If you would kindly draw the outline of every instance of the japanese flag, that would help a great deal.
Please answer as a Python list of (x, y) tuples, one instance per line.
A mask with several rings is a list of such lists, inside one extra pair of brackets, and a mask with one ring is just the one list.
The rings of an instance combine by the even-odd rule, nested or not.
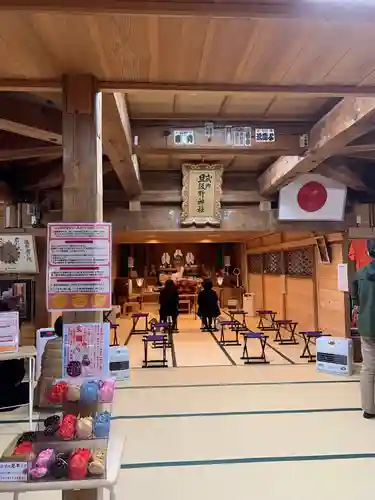
[(308, 221), (312, 220), (321, 221), (340, 221), (344, 218), (346, 198), (346, 186), (336, 181), (317, 174), (305, 174), (300, 176), (286, 186), (281, 189), (279, 195), (279, 212), (278, 216), (279, 220), (283, 220)]

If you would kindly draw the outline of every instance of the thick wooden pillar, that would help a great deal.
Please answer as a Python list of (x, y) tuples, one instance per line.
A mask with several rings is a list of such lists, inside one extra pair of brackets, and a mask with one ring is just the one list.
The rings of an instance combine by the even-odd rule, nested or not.
[(249, 291), (249, 280), (248, 273), (247, 256), (247, 252), (246, 243), (240, 243), (241, 261), (240, 259), (242, 285), (244, 289), (244, 293)]
[[(50, 322), (49, 319), (50, 315), (46, 307), (46, 277), (47, 245), (46, 237), (36, 237), (36, 246), (39, 263), (39, 275), (36, 276), (35, 285), (35, 312), (34, 325), (36, 330), (40, 328), (45, 328), (50, 326)], [(35, 346), (35, 339), (33, 344)]]
[[(97, 92), (95, 79), (89, 75), (81, 75), (77, 76), (65, 76), (64, 81), (63, 136), (63, 222), (102, 222), (103, 218), (102, 148), (101, 125), (101, 93)], [(102, 320), (102, 312), (64, 313), (64, 322), (93, 322)]]
[[(102, 158), (101, 115), (101, 94), (96, 91), (96, 83), (93, 77), (86, 75), (80, 76), (68, 76), (64, 78), (63, 129), (63, 222), (101, 222), (103, 218)], [(102, 312), (70, 312), (62, 314), (64, 323), (102, 322)], [(100, 492), (96, 490), (79, 490), (68, 492), (63, 492), (63, 500), (99, 500)]]

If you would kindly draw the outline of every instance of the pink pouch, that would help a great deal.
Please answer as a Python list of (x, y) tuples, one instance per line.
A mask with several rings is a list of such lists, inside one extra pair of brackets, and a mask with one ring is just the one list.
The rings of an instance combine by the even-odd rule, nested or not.
[(115, 379), (108, 379), (103, 381), (103, 384), (99, 391), (99, 401), (103, 403), (110, 403), (112, 402), (114, 397), (115, 383)]

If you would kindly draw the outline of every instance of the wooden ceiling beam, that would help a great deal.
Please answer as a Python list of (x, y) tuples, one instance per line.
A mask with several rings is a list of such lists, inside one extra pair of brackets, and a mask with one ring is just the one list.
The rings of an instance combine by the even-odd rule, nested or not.
[(125, 95), (120, 93), (103, 95), (103, 112), (102, 121), (103, 147), (112, 164), (113, 168), (116, 173), (123, 188), (126, 193), (130, 198), (138, 196), (141, 192), (142, 188), (136, 155), (132, 152), (132, 137)]
[[(63, 176), (62, 165), (61, 163), (57, 165), (55, 164), (51, 165), (51, 169), (47, 175), (41, 177), (32, 183), (24, 182), (21, 181), (21, 189), (24, 191), (41, 191), (45, 190), (54, 189), (62, 186), (63, 182)], [(112, 171), (112, 166), (109, 161), (103, 160), (103, 176), (105, 176), (108, 172)]]
[(194, 93), (198, 92), (219, 93), (224, 95), (275, 94), (279, 96), (286, 95), (298, 95), (314, 97), (324, 97), (329, 98), (351, 96), (362, 97), (375, 95), (375, 86), (335, 85), (281, 85), (247, 84), (211, 83), (167, 83), (126, 81), (99, 81), (98, 86), (102, 92), (124, 92), (130, 94), (134, 92), (138, 93), (143, 92), (166, 92), (179, 94), (184, 93)]
[(156, 128), (163, 131), (170, 129), (181, 129), (202, 128), (208, 123), (213, 123), (216, 128), (228, 126), (237, 127), (264, 128), (275, 128), (278, 134), (300, 134), (307, 133), (317, 121), (308, 121), (304, 119), (300, 121), (296, 120), (289, 120), (285, 117), (281, 119), (276, 118), (274, 119), (262, 117), (232, 116), (222, 117), (224, 116), (206, 115), (199, 116), (191, 115), (168, 115), (149, 117), (144, 118), (138, 115), (131, 116), (131, 120), (133, 131), (139, 127)]
[[(181, 189), (172, 189), (170, 190), (151, 190), (145, 191), (139, 196), (139, 201), (146, 204), (175, 203), (182, 203), (182, 196)], [(257, 190), (243, 191), (223, 190), (221, 201), (224, 204), (249, 204), (258, 203), (264, 200)]]
[(218, 2), (207, 0), (198, 2), (186, 0), (179, 1), (167, 0), (163, 1), (151, 0), (98, 0), (94, 2), (90, 0), (1, 0), (1, 10), (12, 10), (50, 12), (66, 12), (82, 14), (109, 13), (145, 15), (182, 16), (201, 16), (219, 18), (241, 18), (246, 17), (260, 19), (311, 19), (329, 21), (356, 21), (369, 22), (374, 20), (375, 12), (373, 5), (366, 3), (362, 4), (353, 1), (341, 2), (339, 8), (335, 2), (309, 0), (301, 1), (286, 0), (282, 2), (273, 0), (262, 2), (258, 0), (247, 0), (246, 2), (225, 0)]
[(375, 117), (375, 98), (345, 98), (338, 104), (313, 127), (310, 133), (308, 153), (303, 157), (295, 156), (287, 156), (277, 159), (259, 178), (259, 184), (261, 195), (267, 195), (271, 194), (299, 174), (310, 172), (315, 169), (324, 161), (331, 156), (341, 154), (341, 150), (347, 145), (358, 137), (369, 131), (373, 126), (372, 121)]
[(375, 143), (373, 144), (361, 144), (351, 145), (343, 147), (340, 151), (340, 155), (345, 156), (351, 155), (353, 154), (370, 152), (375, 151)]
[(368, 185), (366, 185), (359, 175), (348, 166), (345, 162), (333, 161), (323, 162), (316, 170), (315, 172), (337, 181), (356, 191), (373, 192)]
[[(160, 190), (144, 190), (138, 199), (144, 204), (148, 205), (179, 204), (182, 202), (181, 189), (164, 189)], [(231, 190), (224, 190), (221, 200), (223, 204), (240, 205), (245, 205), (256, 204), (264, 200), (257, 190), (247, 190), (243, 191)], [(104, 189), (104, 194), (103, 199), (106, 204), (123, 204), (129, 200), (122, 190), (114, 189)], [(57, 202), (61, 201), (61, 191), (54, 189), (60, 186), (57, 182), (58, 178), (51, 175), (44, 178), (43, 190), (53, 190), (51, 193), (47, 193), (50, 198)]]
[(6, 150), (4, 149), (0, 150), (0, 162), (8, 161), (14, 161), (33, 158), (45, 158), (50, 157), (52, 158), (62, 156), (62, 150), (61, 146), (47, 146), (45, 147), (26, 148), (18, 149), (12, 149)]
[[(228, 143), (226, 126), (222, 126), (215, 128), (211, 137), (207, 137), (205, 127), (196, 127), (192, 128), (194, 144), (188, 145), (184, 145), (175, 143), (174, 133), (176, 129), (168, 126), (162, 127), (149, 127), (133, 126), (134, 143), (137, 145), (132, 149), (141, 155), (145, 154), (150, 155), (170, 154), (173, 155), (203, 155), (216, 154), (229, 156), (244, 155), (257, 155), (261, 154), (266, 155), (277, 156), (280, 151), (284, 154), (301, 154), (305, 151), (300, 145), (300, 136), (297, 134), (281, 134), (276, 127), (274, 128), (275, 134), (275, 138), (274, 142), (257, 142), (255, 136), (255, 130), (251, 128), (251, 145), (246, 147), (233, 146)], [(182, 130), (186, 130), (185, 126)]]
[[(184, 82), (178, 83), (164, 83), (150, 82), (98, 80), (98, 90), (107, 93), (121, 92), (119, 93), (164, 92), (180, 94), (187, 93), (199, 93), (203, 92), (218, 93), (229, 96), (233, 95), (264, 94), (289, 95), (330, 98), (352, 96), (358, 97), (375, 96), (375, 85), (364, 85), (360, 86), (352, 85), (281, 85), (247, 84), (209, 83)], [(62, 91), (62, 80), (14, 79), (0, 78), (0, 92), (56, 93)]]
[(57, 144), (62, 144), (62, 121), (61, 112), (57, 109), (50, 107), (40, 105), (39, 103), (23, 99), (16, 99), (0, 93), (0, 129), (15, 134)]
[(221, 156), (226, 158), (234, 156), (268, 157), (275, 157), (284, 155), (288, 153), (292, 154), (297, 154), (302, 152), (301, 148), (290, 148), (286, 149), (267, 147), (267, 145), (262, 145), (265, 147), (259, 147), (255, 148), (251, 147), (247, 148), (206, 148), (202, 147), (190, 148), (154, 148), (143, 148), (137, 147), (135, 150), (140, 158), (144, 156), (166, 156), (182, 158), (188, 162), (192, 159), (199, 157)]

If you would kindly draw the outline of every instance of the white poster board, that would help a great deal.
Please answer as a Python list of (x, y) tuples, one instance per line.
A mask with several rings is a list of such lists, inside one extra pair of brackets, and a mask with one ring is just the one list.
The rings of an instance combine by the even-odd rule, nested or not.
[(47, 285), (47, 310), (52, 311), (82, 311), (107, 310), (111, 309), (112, 283), (111, 273), (112, 251), (112, 229), (110, 223), (53, 223), (48, 225)]
[(349, 292), (348, 270), (348, 265), (345, 263), (340, 263), (342, 264), (338, 264), (337, 268), (338, 286), (338, 290), (344, 292)]
[(14, 352), (18, 351), (19, 345), (19, 311), (12, 311), (10, 312), (0, 312), (0, 352)]

